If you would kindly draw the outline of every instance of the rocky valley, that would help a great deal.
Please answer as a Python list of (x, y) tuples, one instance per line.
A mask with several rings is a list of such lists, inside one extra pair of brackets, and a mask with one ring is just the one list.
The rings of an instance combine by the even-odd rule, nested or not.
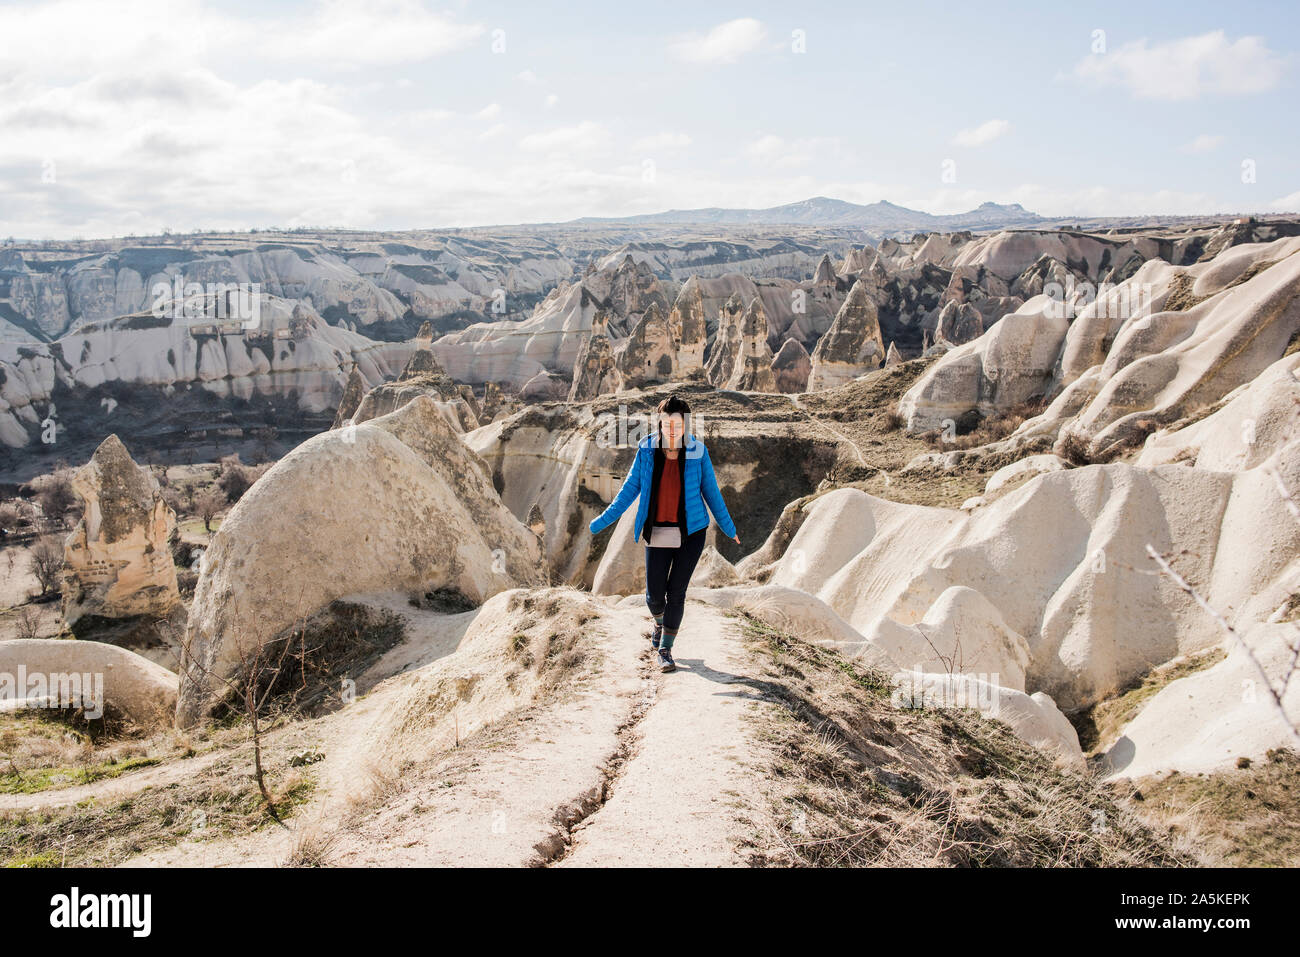
[[(0, 524), (9, 564), (0, 671), (103, 675), (98, 702), (31, 685), (0, 701), (0, 853), (6, 863), (42, 861), (62, 846), (78, 864), (647, 864), (1093, 865), (1294, 863), (1300, 677), (1300, 221), (1285, 217), (1060, 223), (1004, 206), (908, 228), (907, 210), (812, 201), (804, 208), (420, 233), (273, 233), (5, 245), (0, 258)], [(652, 671), (636, 508), (593, 535), (592, 523), (619, 494), (658, 404), (672, 394), (689, 401), (739, 541), (710, 528), (688, 593), (676, 675)], [(1196, 814), (1224, 786), (1267, 795), (1266, 805)], [(136, 802), (122, 839), (92, 840), (113, 801)], [(233, 805), (264, 809), (277, 825), (231, 811)], [(74, 749), (59, 722), (89, 729)], [(177, 809), (205, 808), (201, 833)]]

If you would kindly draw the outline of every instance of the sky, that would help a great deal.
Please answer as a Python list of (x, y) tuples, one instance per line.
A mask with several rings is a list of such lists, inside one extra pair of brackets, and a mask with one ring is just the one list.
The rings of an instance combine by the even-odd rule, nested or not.
[(259, 0), (48, 0), (0, 3), (0, 236), (64, 239), (279, 227), (410, 229), (555, 221), (709, 206), (762, 208), (822, 195), (866, 204), (881, 199), (933, 213), (961, 213), (986, 201), (1014, 203), (1048, 216), (1293, 212), (1300, 203), (1300, 3), (974, 3), (888, 2), (427, 3), (422, 0)]

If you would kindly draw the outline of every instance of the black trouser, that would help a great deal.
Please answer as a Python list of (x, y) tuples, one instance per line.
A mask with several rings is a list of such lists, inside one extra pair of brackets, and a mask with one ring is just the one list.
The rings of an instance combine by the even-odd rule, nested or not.
[(665, 633), (661, 640), (661, 647), (671, 648), (673, 638), (666, 631), (676, 632), (682, 620), (686, 593), (689, 582), (704, 547), (707, 526), (683, 537), (681, 546), (674, 548), (646, 547), (646, 601), (652, 615), (662, 614)]

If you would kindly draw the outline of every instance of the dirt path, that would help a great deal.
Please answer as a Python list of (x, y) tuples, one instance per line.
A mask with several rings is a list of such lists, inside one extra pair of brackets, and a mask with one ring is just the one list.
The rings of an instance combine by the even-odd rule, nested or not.
[(343, 836), (331, 860), (343, 865), (606, 866), (683, 864), (722, 865), (745, 863), (736, 846), (750, 833), (749, 817), (762, 799), (757, 787), (764, 773), (746, 721), (748, 708), (771, 707), (750, 684), (737, 622), (713, 606), (691, 601), (679, 642), (678, 672), (661, 675), (643, 634), (648, 618), (636, 597), (611, 610), (596, 640), (602, 666), (571, 694), (529, 712), (442, 763), (432, 774), (360, 827)]
[(789, 399), (793, 406), (803, 413), (807, 420), (813, 424), (823, 429), (834, 437), (850, 446), (854, 451), (860, 464), (864, 467), (874, 469), (881, 475), (886, 486), (892, 484), (892, 479), (886, 470), (868, 461), (860, 445), (854, 440), (814, 413), (805, 406), (797, 394), (790, 394)]
[[(430, 754), (430, 762), (404, 776), (399, 786), (358, 815), (349, 805), (349, 781), (358, 777), (373, 721), (389, 706), (391, 692), (382, 688), (350, 708), (286, 732), (326, 751), (314, 798), (290, 818), (290, 829), (271, 828), (237, 837), (154, 848), (131, 859), (127, 864), (224, 866), (284, 864), (302, 837), (328, 845), (325, 863), (346, 866), (535, 866), (744, 865), (744, 843), (763, 804), (763, 753), (753, 736), (755, 710), (777, 707), (764, 699), (742, 641), (739, 622), (714, 606), (690, 599), (676, 649), (678, 671), (662, 675), (644, 634), (650, 622), (639, 595), (606, 605), (585, 646), (593, 666), (561, 691), (484, 728), (457, 748)], [(23, 797), (22, 806), (61, 805), (87, 797), (118, 798), (192, 774), (218, 756), (208, 755), (83, 788)]]
[(341, 832), (330, 863), (348, 866), (537, 866), (565, 852), (570, 824), (598, 806), (606, 791), (609, 765), (621, 748), (620, 737), (655, 693), (638, 635), (646, 616), (631, 609), (609, 609), (593, 637), (592, 651), (600, 664), (567, 693), (528, 709), (452, 751), (405, 791), (358, 825)]
[(655, 700), (635, 724), (626, 760), (611, 779), (607, 801), (572, 830), (572, 846), (558, 863), (562, 866), (720, 866), (744, 864), (738, 845), (751, 831), (750, 816), (761, 804), (760, 784), (766, 773), (750, 730), (752, 709), (776, 707), (764, 700), (742, 646), (738, 622), (714, 607), (689, 600), (681, 631), (674, 649), (678, 670), (668, 675), (655, 674)]

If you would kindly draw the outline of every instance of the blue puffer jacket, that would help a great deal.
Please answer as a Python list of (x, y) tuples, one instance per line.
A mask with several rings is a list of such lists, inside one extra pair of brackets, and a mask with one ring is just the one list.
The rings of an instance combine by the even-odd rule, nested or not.
[[(691, 433), (684, 438), (683, 476), (687, 535), (709, 526), (709, 518), (706, 503), (718, 525), (728, 537), (736, 537), (736, 529), (723, 500), (707, 448)], [(659, 441), (657, 430), (639, 441), (637, 454), (629, 473), (613, 501), (588, 526), (593, 535), (617, 521), (634, 499), (639, 496), (634, 533), (635, 541), (641, 541), (643, 527), (647, 517), (654, 466), (654, 453)]]

